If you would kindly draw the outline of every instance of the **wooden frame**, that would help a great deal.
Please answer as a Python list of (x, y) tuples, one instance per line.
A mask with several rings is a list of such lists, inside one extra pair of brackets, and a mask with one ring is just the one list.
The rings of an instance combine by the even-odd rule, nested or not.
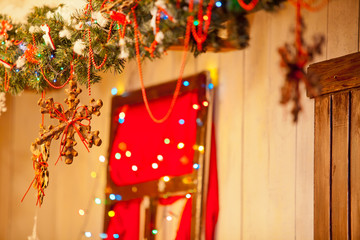
[(360, 52), (342, 57), (310, 65), (308, 69), (308, 75), (319, 78), (321, 87), (320, 95), (315, 98), (315, 142), (314, 165), (314, 240), (333, 239), (360, 239), (360, 185), (357, 183), (360, 178), (360, 152), (359, 148), (360, 140), (360, 76)]
[[(181, 88), (180, 94), (196, 89), (199, 89), (199, 102), (206, 100), (210, 103), (209, 107), (200, 109), (197, 114), (203, 123), (203, 125), (198, 125), (196, 131), (196, 144), (204, 146), (205, 151), (204, 155), (195, 150), (194, 159), (194, 163), (198, 163), (203, 166), (199, 171), (195, 170), (190, 174), (184, 176), (172, 177), (171, 181), (167, 183), (164, 191), (160, 192), (158, 188), (158, 180), (126, 186), (116, 186), (111, 179), (108, 168), (106, 194), (107, 203), (105, 209), (104, 231), (106, 232), (110, 219), (107, 214), (117, 202), (116, 200), (108, 200), (111, 193), (122, 195), (122, 200), (128, 200), (148, 196), (150, 199), (150, 208), (147, 210), (145, 218), (145, 228), (144, 233), (147, 239), (154, 239), (149, 226), (150, 221), (154, 222), (156, 211), (157, 199), (161, 197), (187, 193), (192, 193), (193, 202), (192, 211), (193, 212), (192, 219), (191, 239), (199, 239), (205, 230), (203, 224), (205, 216), (203, 209), (205, 209), (206, 192), (208, 175), (208, 155), (210, 151), (210, 143), (208, 142), (210, 138), (211, 121), (212, 97), (207, 90), (209, 75), (205, 72), (182, 79), (189, 82), (189, 86)], [(113, 97), (112, 102), (111, 116), (110, 141), (108, 153), (110, 157), (112, 145), (114, 140), (118, 123), (118, 118), (115, 113), (119, 106), (137, 104), (143, 102), (141, 90), (137, 90), (123, 95)], [(175, 80), (170, 82), (147, 88), (147, 94), (149, 101), (162, 97), (169, 96), (173, 94), (177, 81)], [(191, 183), (184, 183), (183, 177), (192, 179)]]

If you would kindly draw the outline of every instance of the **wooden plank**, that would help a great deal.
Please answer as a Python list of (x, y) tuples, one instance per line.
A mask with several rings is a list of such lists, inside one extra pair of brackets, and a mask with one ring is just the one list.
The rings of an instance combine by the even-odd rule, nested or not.
[[(268, 85), (267, 93), (263, 93), (265, 99), (255, 96), (254, 101), (263, 101), (266, 107), (265, 130), (259, 139), (268, 145), (267, 187), (268, 199), (267, 207), (268, 215), (267, 220), (268, 232), (267, 236), (263, 236), (262, 239), (295, 240), (296, 222), (296, 200), (295, 196), (296, 176), (296, 126), (292, 121), (291, 109), (292, 103), (288, 104), (285, 108), (279, 103), (281, 98), (281, 88), (285, 80), (283, 69), (279, 68), (280, 56), (276, 50), (286, 42), (291, 44), (293, 40), (293, 34), (289, 30), (294, 27), (295, 15), (295, 8), (288, 2), (285, 8), (278, 11), (273, 15), (269, 15), (269, 24), (263, 23), (261, 31), (263, 32), (260, 36), (268, 42), (267, 53), (259, 49), (254, 53), (254, 58), (263, 60), (263, 56), (267, 59), (265, 63), (267, 71), (265, 73), (266, 84)], [(249, 65), (248, 68), (254, 67), (255, 71), (263, 71), (258, 68), (257, 60), (254, 60), (252, 66)], [(269, 29), (269, 36), (264, 35), (265, 29)], [(252, 81), (259, 81), (256, 76)], [(260, 48), (257, 44), (255, 48)], [(255, 122), (254, 128), (257, 127)]]
[(348, 147), (349, 139), (348, 141), (349, 125), (349, 94), (348, 92), (332, 95), (333, 100), (332, 129), (332, 163), (331, 170), (332, 174), (331, 179), (331, 204), (332, 240), (344, 240), (349, 239), (348, 226)]
[(360, 150), (359, 146), (360, 142), (360, 108), (358, 107), (360, 103), (360, 90), (358, 89), (351, 92), (351, 128), (350, 157), (350, 194), (351, 224), (351, 240), (360, 239), (360, 185), (358, 182), (360, 178)]
[[(241, 232), (243, 222), (242, 217), (243, 213), (242, 208), (243, 205), (241, 180), (243, 175), (241, 168), (243, 160), (243, 104), (244, 82), (243, 72), (244, 70), (244, 52), (239, 51), (220, 54), (218, 69), (228, 69), (225, 71), (219, 71), (219, 84), (216, 93), (215, 101), (214, 118), (216, 130), (218, 165), (219, 203), (220, 210), (217, 226), (217, 239), (243, 239)], [(234, 82), (234, 76), (236, 76), (236, 80)], [(200, 70), (202, 64), (200, 61)]]
[(314, 169), (314, 240), (330, 240), (330, 166), (330, 157), (331, 149), (330, 145), (331, 139), (330, 121), (331, 105), (331, 100), (329, 96), (315, 98), (315, 136)]
[(321, 62), (309, 65), (307, 76), (312, 77), (318, 78), (321, 89), (319, 95), (327, 94), (352, 88), (360, 86), (360, 53), (354, 53), (342, 57), (336, 58)]

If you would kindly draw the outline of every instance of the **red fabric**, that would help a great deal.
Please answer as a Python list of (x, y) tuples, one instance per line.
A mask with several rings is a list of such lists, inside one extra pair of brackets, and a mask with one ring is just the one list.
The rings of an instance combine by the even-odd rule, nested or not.
[[(112, 239), (131, 240), (135, 240), (139, 239), (139, 233), (140, 211), (140, 207), (141, 199), (133, 199), (135, 200), (122, 201), (118, 202), (113, 209), (115, 213), (114, 217), (110, 218), (110, 222), (107, 231), (107, 239), (112, 240)], [(118, 234), (118, 238), (114, 238), (114, 234)]]
[(209, 180), (207, 196), (206, 213), (206, 224), (205, 228), (206, 240), (211, 240), (215, 239), (215, 229), (218, 218), (219, 208), (218, 186), (217, 165), (216, 145), (215, 136), (215, 128), (213, 123), (212, 127), (211, 144), (210, 160), (209, 175)]
[[(140, 104), (120, 107), (116, 113), (125, 112), (125, 123), (119, 124), (112, 148), (109, 165), (110, 165), (110, 175), (115, 184), (122, 186), (159, 179), (164, 176), (177, 176), (187, 174), (192, 172), (193, 159), (194, 151), (193, 146), (196, 140), (196, 123), (197, 111), (192, 106), (198, 103), (197, 91), (193, 91), (185, 94), (179, 97), (172, 113), (168, 120), (161, 124), (153, 122), (149, 117), (144, 104)], [(168, 109), (171, 101), (171, 97), (167, 97), (150, 102), (150, 106), (155, 116), (163, 116)], [(176, 148), (180, 142), (185, 144), (183, 149)], [(122, 158), (118, 160), (115, 158), (115, 153), (120, 153)], [(152, 163), (158, 163), (158, 169), (152, 169)], [(170, 138), (170, 144), (163, 143), (165, 138)], [(126, 151), (131, 151), (131, 157), (126, 157)], [(163, 156), (163, 160), (159, 161), (157, 157), (159, 154)], [(132, 170), (133, 165), (137, 165), (137, 171)], [(186, 122), (182, 125), (179, 122), (180, 118)]]
[(189, 198), (187, 201), (182, 214), (180, 223), (179, 228), (177, 232), (176, 239), (174, 240), (187, 240), (191, 239), (191, 226), (192, 208), (192, 198)]

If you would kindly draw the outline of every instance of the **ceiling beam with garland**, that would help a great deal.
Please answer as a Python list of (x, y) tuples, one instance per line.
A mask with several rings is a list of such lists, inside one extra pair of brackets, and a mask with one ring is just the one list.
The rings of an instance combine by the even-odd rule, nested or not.
[[(272, 10), (279, 6), (284, 0), (262, 0), (255, 4), (256, 1), (232, 0), (205, 0), (200, 2), (172, 0), (143, 0), (139, 1), (133, 0), (91, 0), (87, 5), (85, 9), (79, 10), (69, 17), (69, 7), (60, 4), (57, 8), (51, 8), (46, 6), (34, 8), (28, 16), (26, 23), (20, 24), (12, 22), (10, 16), (0, 15), (0, 68), (0, 92), (9, 92), (13, 94), (17, 94), (25, 89), (33, 89), (40, 92), (49, 87), (59, 88), (63, 86), (73, 77), (80, 83), (88, 86), (101, 80), (97, 72), (111, 70), (121, 73), (124, 67), (125, 59), (136, 58), (135, 35), (135, 22), (137, 22), (139, 37), (139, 52), (141, 59), (148, 58), (158, 58), (168, 49), (172, 46), (178, 46), (184, 39), (189, 16), (192, 16), (192, 33), (189, 40), (189, 50), (196, 55), (206, 51), (210, 48), (219, 51), (221, 47), (230, 45), (235, 49), (241, 49), (247, 46), (249, 38), (248, 31), (249, 24), (246, 18), (247, 10), (255, 11), (262, 9)], [(224, 39), (220, 38), (219, 34), (226, 27), (228, 31), (228, 37), (224, 45)], [(188, 11), (191, 4), (194, 11)], [(248, 10), (240, 7), (239, 3), (243, 5)], [(207, 27), (207, 32), (202, 32)]]

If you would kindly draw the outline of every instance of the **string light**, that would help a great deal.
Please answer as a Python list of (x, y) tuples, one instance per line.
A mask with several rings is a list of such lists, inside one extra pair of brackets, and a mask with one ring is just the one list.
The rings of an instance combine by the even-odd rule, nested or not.
[(99, 198), (95, 198), (95, 203), (98, 205), (102, 204), (101, 203), (101, 199)]
[(206, 21), (209, 19), (207, 15), (204, 15), (203, 19)]
[(194, 170), (195, 169), (199, 169), (200, 165), (196, 163), (194, 164), (193, 165)]
[(169, 144), (170, 143), (170, 139), (169, 138), (165, 138), (164, 141), (165, 144)]
[(92, 171), (91, 173), (91, 177), (94, 178), (96, 178), (97, 175), (95, 171)]
[(157, 159), (160, 161), (163, 161), (163, 156), (161, 155), (157, 155)]
[(126, 151), (125, 155), (127, 156), (125, 157), (131, 157), (131, 152), (130, 151)]
[(158, 231), (157, 229), (153, 229), (152, 232), (153, 235), (155, 235), (159, 232)]
[(85, 212), (83, 209), (79, 209), (79, 215), (82, 216), (86, 213)]
[(123, 124), (125, 121), (126, 120), (122, 118), (118, 118), (120, 119), (118, 120), (120, 124)]
[(182, 125), (186, 122), (185, 121), (184, 119), (180, 119), (179, 122), (180, 125)]
[(158, 169), (158, 164), (156, 163), (152, 163), (152, 168), (154, 169)]
[(121, 151), (126, 151), (127, 146), (126, 143), (122, 142), (121, 143), (120, 142), (118, 146)]
[(124, 119), (125, 117), (125, 113), (124, 112), (120, 112), (119, 117), (119, 118)]
[(115, 212), (112, 210), (108, 212), (108, 216), (110, 217), (114, 217), (115, 216)]
[(199, 21), (197, 20), (196, 20), (193, 22), (194, 26), (198, 26), (199, 25)]
[(172, 216), (167, 216), (166, 219), (167, 221), (171, 221), (172, 220)]
[(186, 194), (186, 198), (189, 198), (187, 199), (191, 198), (191, 194), (187, 193), (189, 194)]
[(204, 150), (204, 146), (200, 145), (199, 147), (198, 145), (198, 151), (203, 152)]
[(84, 233), (85, 237), (90, 238), (92, 236), (91, 232), (86, 232)]
[(203, 103), (202, 103), (204, 107), (207, 107), (209, 105), (208, 101), (203, 101)]
[(116, 153), (115, 155), (115, 159), (119, 160), (120, 158), (121, 160), (121, 154), (120, 153)]
[(112, 88), (111, 90), (111, 94), (114, 95), (116, 95), (118, 91), (117, 88)]
[(134, 172), (138, 170), (138, 167), (136, 165), (132, 165), (132, 169)]
[(221, 7), (222, 6), (222, 2), (220, 1), (218, 1), (215, 3), (216, 7)]
[(177, 146), (178, 149), (180, 149), (184, 148), (184, 143), (180, 142)]
[(168, 176), (164, 176), (163, 179), (164, 182), (169, 182), (170, 181), (170, 177)]
[(115, 200), (116, 198), (115, 194), (110, 194), (109, 197), (110, 200)]
[(208, 89), (213, 89), (214, 86), (213, 83), (209, 83), (208, 85)]
[(119, 234), (113, 234), (113, 236), (116, 240), (117, 239), (119, 238)]
[(106, 239), (108, 237), (106, 233), (100, 233), (99, 235), (101, 239)]
[(200, 107), (198, 104), (193, 104), (193, 109), (198, 110)]
[(122, 199), (122, 196), (118, 194), (116, 196), (116, 200), (119, 201), (123, 200)]
[(189, 86), (189, 81), (185, 81), (187, 80), (183, 81), (183, 85), (186, 87)]
[(105, 156), (102, 155), (99, 157), (99, 161), (103, 163), (103, 161), (104, 163), (106, 159)]

